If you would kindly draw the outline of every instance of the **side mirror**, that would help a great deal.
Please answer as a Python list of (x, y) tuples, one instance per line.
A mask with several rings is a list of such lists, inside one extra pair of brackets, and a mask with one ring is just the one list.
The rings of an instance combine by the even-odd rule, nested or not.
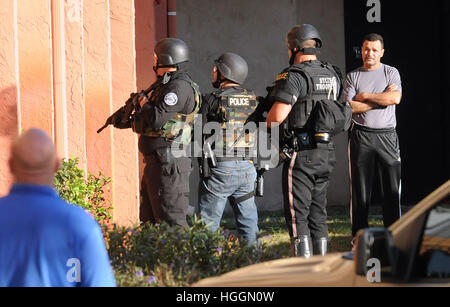
[(381, 273), (387, 270), (393, 275), (396, 275), (396, 271), (397, 263), (395, 253), (396, 248), (394, 246), (391, 232), (385, 228), (369, 228), (367, 229), (361, 230), (357, 233), (356, 240), (356, 244), (357, 244), (354, 257), (356, 274), (365, 276), (371, 268), (371, 260), (379, 261)]

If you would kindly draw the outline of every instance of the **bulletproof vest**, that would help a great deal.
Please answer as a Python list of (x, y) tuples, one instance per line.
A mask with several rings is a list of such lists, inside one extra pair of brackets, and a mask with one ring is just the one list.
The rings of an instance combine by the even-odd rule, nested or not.
[(294, 105), (292, 110), (288, 118), (288, 125), (289, 129), (311, 129), (313, 124), (311, 115), (318, 101), (336, 100), (341, 86), (341, 81), (333, 66), (324, 62), (319, 62), (320, 65), (315, 64), (318, 62), (305, 62), (303, 63), (294, 65), (289, 68), (288, 71), (302, 74), (307, 81), (308, 87), (308, 95), (305, 97), (300, 97)]
[[(135, 114), (132, 125), (133, 131), (142, 135), (150, 137), (158, 137), (163, 138), (167, 141), (175, 142), (186, 145), (190, 143), (192, 136), (193, 126), (196, 115), (200, 109), (201, 103), (201, 96), (198, 85), (187, 76), (183, 74), (173, 74), (172, 80), (176, 78), (184, 80), (190, 84), (194, 91), (195, 106), (193, 111), (189, 114), (177, 113), (169, 120), (164, 125), (160, 130), (154, 130), (146, 124), (145, 117), (140, 114)], [(161, 95), (164, 83), (162, 81), (161, 84), (155, 88), (152, 92), (148, 102), (142, 107), (144, 108), (148, 105), (155, 104), (157, 100)]]
[(215, 92), (212, 94), (219, 100), (216, 118), (221, 125), (223, 130), (223, 141), (218, 140), (215, 147), (222, 147), (227, 150), (233, 147), (237, 149), (240, 148), (253, 148), (255, 144), (255, 137), (254, 133), (249, 133), (236, 143), (236, 141), (242, 132), (245, 122), (250, 114), (253, 113), (256, 108), (257, 104), (256, 96), (253, 91), (249, 91), (242, 88), (231, 87), (223, 90)]

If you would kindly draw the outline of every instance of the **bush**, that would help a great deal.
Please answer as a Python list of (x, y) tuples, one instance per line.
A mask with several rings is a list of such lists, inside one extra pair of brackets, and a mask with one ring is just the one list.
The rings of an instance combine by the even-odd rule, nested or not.
[(100, 172), (98, 177), (90, 174), (85, 178), (84, 171), (78, 168), (78, 159), (64, 159), (61, 169), (56, 173), (54, 181), (55, 187), (61, 197), (70, 203), (77, 205), (89, 211), (102, 224), (106, 244), (118, 286), (188, 286), (203, 278), (220, 275), (232, 270), (260, 262), (279, 258), (277, 252), (265, 243), (260, 243), (256, 246), (250, 247), (229, 235), (227, 231), (220, 230), (216, 232), (209, 231), (201, 220), (193, 219), (190, 228), (172, 227), (165, 223), (160, 225), (142, 224), (133, 228), (122, 227), (109, 223), (112, 218), (110, 211), (112, 207), (108, 206), (103, 196), (103, 189), (111, 180)]
[(55, 188), (58, 192), (61, 198), (72, 204), (79, 206), (89, 211), (94, 216), (97, 221), (107, 223), (113, 218), (110, 213), (112, 206), (105, 201), (103, 188), (112, 180), (99, 172), (98, 177), (90, 173), (85, 180), (84, 171), (78, 168), (78, 158), (73, 159), (64, 159), (61, 168), (55, 175), (54, 182)]
[(236, 239), (231, 238), (224, 231), (210, 232), (201, 220), (194, 219), (190, 228), (184, 229), (180, 227), (171, 227), (165, 223), (159, 225), (143, 224), (134, 228), (135, 229), (115, 226), (109, 230), (104, 230), (110, 258), (116, 275), (118, 286), (187, 286), (203, 278), (219, 275), (238, 268), (259, 262), (278, 258), (275, 252), (263, 243), (250, 247)]

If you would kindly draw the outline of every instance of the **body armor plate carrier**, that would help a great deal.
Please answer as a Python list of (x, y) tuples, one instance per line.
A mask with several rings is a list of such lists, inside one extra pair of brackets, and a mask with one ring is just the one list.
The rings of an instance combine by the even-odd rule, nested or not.
[(320, 141), (326, 135), (325, 142), (331, 141), (329, 138), (341, 132), (349, 129), (352, 115), (352, 110), (350, 105), (346, 102), (342, 102), (342, 77), (339, 68), (325, 62), (320, 62), (320, 65), (314, 65), (309, 62), (303, 63), (291, 66), (288, 71), (302, 74), (308, 82), (308, 95), (304, 98), (300, 99), (295, 103), (291, 112), (288, 118), (287, 127), (290, 131), (305, 130), (313, 133), (316, 138), (316, 141)]
[(241, 89), (241, 92), (231, 89), (225, 89), (227, 90), (214, 92), (213, 95), (219, 99), (219, 103), (216, 117), (221, 125), (223, 130), (223, 139), (216, 141), (215, 148), (223, 147), (224, 151), (229, 152), (232, 146), (237, 150), (247, 148), (255, 148), (255, 133), (248, 133), (240, 141), (236, 143), (237, 138), (241, 135), (245, 123), (249, 115), (256, 109), (257, 103), (256, 97), (254, 93), (245, 89)]
[[(137, 112), (134, 114), (134, 118), (132, 122), (132, 128), (135, 133), (150, 137), (160, 137), (168, 141), (186, 145), (190, 143), (192, 136), (193, 126), (195, 118), (201, 106), (201, 96), (198, 85), (193, 81), (187, 78), (179, 77), (177, 78), (184, 80), (190, 84), (194, 91), (195, 106), (193, 111), (189, 114), (177, 113), (171, 119), (166, 122), (162, 128), (158, 130), (154, 130), (146, 125), (144, 116), (141, 112)], [(159, 96), (159, 92), (161, 89), (163, 84), (161, 81), (161, 85), (156, 87), (156, 89), (152, 92), (149, 103), (154, 103), (154, 100)]]

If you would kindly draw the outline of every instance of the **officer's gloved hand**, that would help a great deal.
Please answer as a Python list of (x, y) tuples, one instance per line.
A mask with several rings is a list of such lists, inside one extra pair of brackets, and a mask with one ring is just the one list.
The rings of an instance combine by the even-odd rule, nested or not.
[(131, 128), (131, 122), (129, 119), (123, 120), (124, 112), (124, 108), (121, 108), (113, 114), (111, 116), (111, 122), (114, 127), (120, 129), (124, 129)]
[(144, 104), (148, 102), (148, 98), (147, 95), (143, 94), (143, 92), (139, 93), (141, 94), (135, 96), (133, 100), (133, 104), (138, 107), (142, 107)]

